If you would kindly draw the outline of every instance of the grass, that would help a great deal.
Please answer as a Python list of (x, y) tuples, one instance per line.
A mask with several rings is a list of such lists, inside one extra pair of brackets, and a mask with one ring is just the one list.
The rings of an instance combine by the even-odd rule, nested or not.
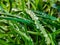
[(60, 11), (60, 7), (59, 4), (60, 6), (60, 1), (56, 0), (52, 0), (54, 1), (50, 0), (45, 1), (43, 0), (1, 0), (0, 3), (0, 45), (60, 45), (59, 43), (60, 41), (60, 19), (59, 15)]

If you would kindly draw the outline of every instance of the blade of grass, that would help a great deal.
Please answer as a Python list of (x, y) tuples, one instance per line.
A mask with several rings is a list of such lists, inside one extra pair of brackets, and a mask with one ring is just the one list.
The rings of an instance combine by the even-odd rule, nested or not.
[(37, 30), (38, 29), (39, 29), (45, 38), (46, 42), (47, 45), (50, 45), (51, 41), (50, 43), (50, 39), (46, 31), (45, 32), (45, 28), (39, 23), (38, 18), (35, 14), (36, 13), (34, 13), (30, 10), (26, 9), (26, 13), (30, 15), (33, 21), (34, 19)]

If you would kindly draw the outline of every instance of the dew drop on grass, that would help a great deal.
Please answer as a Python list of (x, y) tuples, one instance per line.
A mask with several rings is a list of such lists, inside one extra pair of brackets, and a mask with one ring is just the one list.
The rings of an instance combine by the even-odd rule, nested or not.
[(44, 37), (48, 37), (47, 33), (46, 35), (45, 33)]

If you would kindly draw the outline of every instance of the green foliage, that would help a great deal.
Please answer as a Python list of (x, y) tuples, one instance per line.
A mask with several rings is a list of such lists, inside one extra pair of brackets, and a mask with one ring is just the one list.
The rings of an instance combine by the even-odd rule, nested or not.
[(60, 14), (60, 0), (0, 0), (0, 45), (60, 45), (59, 43), (60, 41), (60, 16), (59, 18)]

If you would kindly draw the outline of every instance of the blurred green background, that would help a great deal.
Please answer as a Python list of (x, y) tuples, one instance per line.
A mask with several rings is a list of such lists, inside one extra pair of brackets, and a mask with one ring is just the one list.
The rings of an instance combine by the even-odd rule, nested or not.
[(60, 0), (0, 0), (0, 45), (60, 45)]

